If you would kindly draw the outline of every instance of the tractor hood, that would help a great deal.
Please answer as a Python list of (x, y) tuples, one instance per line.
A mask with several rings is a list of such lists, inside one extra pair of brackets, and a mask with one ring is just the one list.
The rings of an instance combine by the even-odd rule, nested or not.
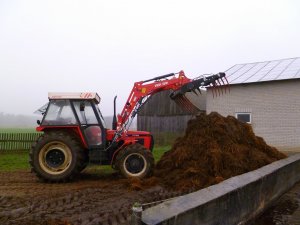
[(128, 131), (127, 134), (127, 136), (145, 136), (150, 135), (150, 132), (144, 131)]
[[(150, 132), (142, 131), (127, 131), (127, 132), (126, 136), (130, 136), (132, 137), (137, 136), (135, 137), (142, 136), (151, 136)], [(112, 130), (108, 129), (106, 131), (107, 139), (110, 140), (114, 137), (116, 130)]]

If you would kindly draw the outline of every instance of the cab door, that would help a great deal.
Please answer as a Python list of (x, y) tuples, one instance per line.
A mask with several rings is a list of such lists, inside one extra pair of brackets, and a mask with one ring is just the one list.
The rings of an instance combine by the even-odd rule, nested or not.
[(82, 100), (76, 101), (76, 99), (73, 103), (78, 119), (80, 123), (81, 129), (84, 135), (89, 148), (100, 148), (104, 146), (105, 146), (105, 130), (97, 112), (93, 101), (91, 100)]

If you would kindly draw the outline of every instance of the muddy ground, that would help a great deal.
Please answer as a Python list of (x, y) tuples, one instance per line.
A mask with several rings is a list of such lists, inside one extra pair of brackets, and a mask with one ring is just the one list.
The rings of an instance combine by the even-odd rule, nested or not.
[(186, 131), (184, 136), (177, 139), (170, 150), (164, 154), (156, 166), (153, 177), (142, 181), (123, 179), (117, 174), (104, 175), (84, 172), (73, 182), (60, 184), (49, 184), (40, 182), (33, 173), (26, 171), (0, 173), (0, 224), (26, 225), (37, 224), (130, 224), (131, 208), (135, 202), (149, 205), (147, 203), (170, 198), (213, 185), (231, 177), (254, 170), (287, 156), (273, 147), (267, 145), (262, 138), (255, 136), (251, 126), (240, 122), (232, 116), (223, 117), (217, 113), (211, 113), (208, 115), (202, 114), (188, 122)]
[(160, 186), (154, 186), (146, 190), (140, 191), (134, 191), (128, 180), (120, 178), (117, 174), (106, 175), (102, 175), (83, 173), (74, 181), (70, 183), (56, 184), (51, 184), (43, 183), (37, 179), (35, 175), (29, 171), (20, 171), (16, 172), (0, 172), (0, 224), (22, 225), (53, 224), (129, 224), (132, 205), (136, 202), (146, 203), (164, 198), (172, 197), (176, 194), (168, 193)]

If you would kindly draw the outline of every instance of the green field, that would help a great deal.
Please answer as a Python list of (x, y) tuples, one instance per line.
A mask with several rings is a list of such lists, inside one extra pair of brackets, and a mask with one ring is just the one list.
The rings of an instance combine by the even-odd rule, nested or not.
[(155, 147), (153, 150), (153, 155), (156, 163), (159, 159), (160, 159), (165, 152), (171, 149), (171, 147), (169, 146), (158, 146), (160, 147)]
[[(28, 155), (28, 153), (1, 153), (0, 156), (0, 171), (10, 171), (25, 170), (29, 170)], [(86, 170), (93, 173), (109, 173), (113, 172), (112, 168), (109, 166), (102, 166), (90, 165)], [(170, 146), (166, 146), (162, 147), (158, 147), (154, 148), (153, 152), (153, 156), (154, 156), (156, 162), (160, 159), (164, 152), (165, 152), (170, 149)]]
[(31, 133), (38, 132), (34, 129), (36, 128), (0, 128), (0, 133)]
[(1, 153), (0, 156), (0, 171), (11, 171), (20, 170), (29, 169), (28, 158), (28, 153)]

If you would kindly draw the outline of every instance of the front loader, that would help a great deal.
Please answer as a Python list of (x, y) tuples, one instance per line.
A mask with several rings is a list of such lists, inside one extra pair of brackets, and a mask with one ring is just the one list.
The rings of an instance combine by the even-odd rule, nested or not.
[(178, 73), (173, 73), (138, 82), (135, 83), (121, 113), (116, 116), (116, 104), (114, 99), (114, 116), (112, 129), (107, 129), (103, 117), (99, 108), (100, 98), (98, 94), (93, 92), (75, 93), (48, 93), (49, 103), (38, 110), (43, 116), (42, 120), (37, 122), (39, 125), (36, 130), (44, 133), (34, 143), (30, 152), (30, 164), (33, 172), (40, 178), (45, 181), (52, 182), (61, 182), (70, 180), (78, 174), (87, 166), (89, 162), (101, 165), (110, 165), (121, 173), (124, 177), (131, 177), (144, 178), (152, 173), (154, 165), (154, 159), (152, 155), (152, 151), (154, 143), (152, 135), (148, 132), (142, 131), (128, 131), (129, 127), (132, 121), (138, 112), (148, 99), (156, 93), (166, 90), (173, 90), (170, 97), (186, 110), (196, 113), (198, 110), (184, 95), (188, 92), (201, 93), (200, 88), (211, 86), (217, 90), (213, 93), (220, 94), (219, 85), (227, 87), (225, 73), (220, 73), (212, 75), (199, 77), (195, 79), (188, 79), (182, 70)]

